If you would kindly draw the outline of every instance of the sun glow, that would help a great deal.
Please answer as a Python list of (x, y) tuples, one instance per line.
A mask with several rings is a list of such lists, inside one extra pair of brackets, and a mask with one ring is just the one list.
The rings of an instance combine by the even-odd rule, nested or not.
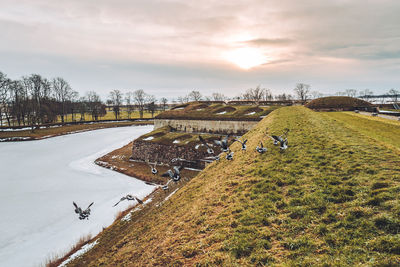
[(255, 48), (239, 48), (225, 53), (224, 58), (225, 56), (225, 59), (243, 69), (249, 69), (263, 64), (267, 62), (266, 58), (260, 50)]

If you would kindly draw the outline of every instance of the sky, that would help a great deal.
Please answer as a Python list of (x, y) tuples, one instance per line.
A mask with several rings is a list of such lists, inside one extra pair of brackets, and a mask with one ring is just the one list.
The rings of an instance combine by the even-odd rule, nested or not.
[(198, 90), (205, 96), (217, 91), (231, 97), (257, 85), (270, 89), (275, 93), (292, 93), (297, 82), (311, 84), (311, 89), (328, 95), (347, 89), (363, 90), (368, 88), (377, 93), (384, 93), (392, 88), (400, 89), (400, 0), (301, 0), (247, 0), (243, 1), (191, 0), (148, 0), (144, 1), (126, 0), (72, 0), (66, 1), (44, 0), (0, 0), (0, 70), (13, 79), (36, 72), (48, 78), (60, 76), (66, 79), (74, 89), (82, 94), (92, 89), (105, 98), (111, 90), (118, 89), (124, 92), (140, 89), (157, 97), (175, 98), (186, 94), (192, 90)]

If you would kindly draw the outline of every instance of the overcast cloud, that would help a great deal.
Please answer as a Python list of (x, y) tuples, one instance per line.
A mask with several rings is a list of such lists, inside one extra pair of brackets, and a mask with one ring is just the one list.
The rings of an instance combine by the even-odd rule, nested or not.
[[(278, 92), (291, 92), (296, 82), (310, 83), (314, 90), (330, 93), (349, 88), (363, 89), (368, 88), (380, 93), (400, 87), (400, 0), (342, 0), (326, 1), (314, 0), (302, 1), (288, 0), (216, 1), (212, 0), (200, 1), (187, 0), (183, 1), (81, 0), (58, 1), (50, 0), (0, 0), (0, 70), (12, 78), (33, 73), (39, 73), (47, 77), (61, 76), (68, 80), (76, 91), (97, 90), (104, 98), (111, 89), (129, 90), (142, 89), (159, 97), (185, 94), (194, 88), (205, 94), (221, 91), (230, 96), (234, 96), (244, 89), (260, 85)], [(223, 55), (227, 52), (241, 47), (253, 47), (261, 50), (268, 60), (266, 64), (247, 70), (241, 69), (226, 60)]]

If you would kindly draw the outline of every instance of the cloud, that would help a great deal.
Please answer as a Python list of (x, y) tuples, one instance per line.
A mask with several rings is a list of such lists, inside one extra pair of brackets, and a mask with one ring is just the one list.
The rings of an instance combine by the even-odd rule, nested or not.
[[(154, 88), (159, 84), (159, 88), (187, 88), (191, 82), (199, 88), (203, 85), (204, 89), (216, 87), (228, 89), (253, 83), (270, 82), (279, 89), (286, 88), (294, 79), (305, 80), (326, 80), (320, 84), (321, 88), (331, 88), (332, 83), (341, 85), (347, 83), (367, 87), (365, 76), (369, 75), (368, 82), (375, 84), (382, 82), (382, 87), (396, 87), (400, 81), (393, 70), (398, 70), (400, 39), (400, 2), (396, 0), (367, 1), (357, 0), (334, 0), (330, 1), (310, 0), (301, 1), (283, 0), (248, 0), (229, 2), (210, 0), (199, 1), (189, 0), (160, 1), (104, 0), (90, 1), (70, 0), (62, 3), (50, 0), (2, 0), (0, 6), (0, 31), (2, 35), (0, 51), (4, 56), (0, 63), (0, 70), (12, 70), (11, 76), (22, 75), (34, 68), (31, 72), (53, 74), (52, 70), (58, 69), (60, 77), (77, 71), (71, 78), (71, 83), (79, 85), (79, 90), (91, 90), (89, 77), (98, 77), (93, 83), (102, 88), (136, 86)], [(245, 72), (227, 63), (221, 54), (229, 50), (247, 46), (257, 47), (270, 59), (269, 63)], [(111, 75), (95, 75), (106, 70), (98, 69), (97, 65), (107, 65)], [(28, 60), (36, 63), (26, 68)], [(356, 74), (354, 64), (358, 64)]]
[(238, 42), (245, 45), (262, 46), (280, 46), (294, 43), (294, 41), (290, 39), (286, 38), (278, 38), (274, 39), (262, 38), (258, 38), (256, 39), (248, 40), (240, 42)]

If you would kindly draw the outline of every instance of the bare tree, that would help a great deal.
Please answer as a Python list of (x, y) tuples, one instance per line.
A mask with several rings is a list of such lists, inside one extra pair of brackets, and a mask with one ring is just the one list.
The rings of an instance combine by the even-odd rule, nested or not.
[(189, 98), (187, 94), (186, 96), (182, 96), (184, 97), (180, 96), (178, 98), (178, 102), (182, 104), (184, 104), (188, 102), (189, 102)]
[(134, 110), (132, 103), (133, 105), (133, 93), (131, 92), (127, 92), (125, 97), (126, 105), (127, 112), (129, 120), (131, 117), (131, 115)]
[(350, 97), (356, 97), (357, 93), (357, 90), (355, 89), (346, 89), (345, 92), (346, 95)]
[(280, 101), (284, 101), (287, 100), (287, 96), (284, 92), (283, 94), (279, 94), (275, 96), (275, 99)]
[(168, 101), (167, 98), (164, 97), (160, 99), (160, 104), (161, 102), (162, 106), (163, 111), (165, 111), (167, 106)]
[(295, 93), (297, 94), (298, 98), (304, 102), (308, 99), (308, 95), (310, 91), (310, 85), (302, 83), (298, 83), (294, 89)]
[(154, 95), (148, 95), (146, 98), (146, 107), (148, 111), (148, 112), (152, 114), (152, 119), (154, 116), (154, 115), (156, 108), (156, 104), (157, 100)]
[(113, 106), (113, 111), (115, 115), (115, 118), (117, 121), (120, 116), (120, 108), (122, 104), (122, 94), (120, 90), (114, 90), (110, 92), (110, 96), (109, 96), (111, 103)]
[(85, 115), (88, 110), (88, 104), (87, 106), (88, 101), (85, 97), (81, 97), (79, 100), (79, 105), (78, 105), (80, 116), (80, 121), (84, 121), (85, 119)]
[(323, 94), (318, 91), (313, 91), (310, 93), (313, 99), (315, 99), (319, 98), (323, 96)]
[(147, 94), (141, 89), (133, 92), (134, 101), (138, 108), (140, 117), (141, 119), (143, 118), (143, 114), (146, 102)]
[(224, 94), (220, 93), (213, 93), (212, 95), (212, 99), (215, 101), (225, 101), (227, 98)]
[(0, 119), (1, 127), (3, 124), (3, 113), (5, 116), (9, 126), (11, 126), (10, 121), (9, 111), (10, 97), (10, 86), (11, 80), (6, 77), (6, 75), (1, 72), (0, 73)]
[(103, 104), (102, 103), (99, 95), (94, 91), (88, 91), (87, 94), (86, 98), (88, 103), (88, 107), (90, 111), (92, 116), (92, 120), (98, 120), (100, 116), (104, 116), (106, 114), (105, 105)]
[(257, 86), (257, 87), (253, 89), (254, 88), (247, 89), (245, 93), (242, 96), (243, 99), (246, 100), (250, 100), (258, 102), (259, 101), (263, 99), (264, 91), (264, 89), (261, 89), (260, 86)]
[(264, 88), (263, 90), (262, 88), (262, 100), (266, 101), (270, 100), (269, 101), (273, 99), (273, 96), (271, 90), (269, 89)]
[(193, 101), (200, 101), (202, 98), (202, 96), (200, 92), (198, 91), (192, 90), (194, 91), (192, 91), (188, 94), (188, 98)]
[(61, 117), (62, 123), (64, 123), (64, 117), (66, 113), (65, 110), (65, 105), (67, 101), (71, 99), (73, 92), (73, 91), (67, 81), (60, 77), (59, 77), (52, 79), (52, 86), (55, 98), (61, 105), (60, 115)]
[(400, 91), (396, 90), (392, 88), (393, 89), (389, 90), (388, 94), (392, 96), (392, 98), (391, 96), (393, 102), (396, 103), (397, 103), (398, 99), (398, 95), (400, 95)]

